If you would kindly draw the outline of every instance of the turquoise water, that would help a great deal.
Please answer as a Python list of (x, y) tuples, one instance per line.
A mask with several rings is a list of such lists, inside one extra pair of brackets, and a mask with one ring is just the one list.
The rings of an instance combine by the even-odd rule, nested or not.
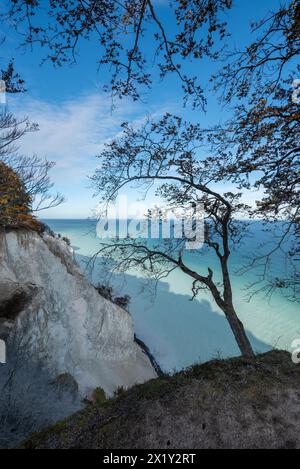
[[(100, 240), (96, 237), (94, 222), (86, 220), (45, 220), (53, 231), (69, 238), (83, 269), (94, 283), (104, 283), (108, 279), (115, 289), (118, 296), (125, 293), (131, 296), (130, 311), (133, 317), (137, 335), (146, 342), (162, 367), (168, 371), (188, 366), (196, 362), (209, 360), (214, 357), (227, 357), (239, 354), (231, 332), (225, 319), (208, 292), (201, 291), (196, 300), (191, 301), (191, 279), (177, 269), (154, 288), (153, 282), (144, 279), (137, 271), (111, 277), (102, 270), (100, 259), (92, 272), (86, 268), (86, 260), (99, 249)], [(249, 255), (254, 252), (258, 252), (258, 245), (263, 241), (272, 241), (269, 234), (263, 232), (261, 224), (254, 221), (251, 225), (251, 232), (233, 253), (231, 257), (230, 269), (232, 274), (235, 307), (246, 328), (247, 332), (255, 350), (259, 352), (275, 347), (290, 350), (293, 339), (300, 338), (300, 316), (299, 305), (292, 303), (278, 291), (270, 298), (266, 298), (264, 294), (256, 295), (249, 302), (249, 290), (245, 287), (254, 280), (259, 272), (257, 271), (237, 276), (236, 271), (245, 264)], [(218, 268), (215, 257), (207, 254), (201, 256), (190, 252), (186, 254), (186, 261), (193, 268), (205, 274), (208, 263), (216, 272)], [(276, 253), (272, 260), (271, 270), (274, 276), (284, 275), (286, 267), (283, 257)]]

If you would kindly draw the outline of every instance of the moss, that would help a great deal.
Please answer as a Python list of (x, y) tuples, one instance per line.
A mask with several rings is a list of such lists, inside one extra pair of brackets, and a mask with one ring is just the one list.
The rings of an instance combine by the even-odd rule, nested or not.
[(147, 399), (151, 399), (170, 391), (170, 386), (174, 385), (174, 380), (172, 384), (171, 380), (167, 379), (167, 377), (163, 377), (165, 378), (160, 378), (154, 379), (142, 385), (140, 385), (136, 387), (138, 391), (139, 396)]
[(35, 433), (28, 438), (28, 439), (24, 441), (20, 447), (20, 449), (34, 449), (42, 440), (56, 435), (57, 436), (61, 436), (62, 433), (68, 429), (68, 419), (60, 421), (59, 421), (53, 425), (49, 428), (42, 431), (38, 433)]
[(110, 428), (109, 424), (106, 424), (102, 426), (99, 432), (99, 436), (101, 437), (103, 435), (107, 434), (109, 432)]
[(75, 428), (76, 432), (81, 431), (86, 427), (89, 421), (89, 419), (90, 415), (87, 413), (83, 413), (79, 415), (75, 422)]

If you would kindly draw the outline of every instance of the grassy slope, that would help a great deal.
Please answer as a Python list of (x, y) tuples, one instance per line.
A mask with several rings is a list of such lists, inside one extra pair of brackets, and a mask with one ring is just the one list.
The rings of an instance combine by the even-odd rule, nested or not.
[(26, 449), (41, 448), (160, 448), (164, 449), (181, 448), (266, 448), (289, 448), (300, 447), (300, 366), (292, 363), (290, 353), (275, 351), (251, 359), (239, 358), (221, 361), (214, 361), (201, 365), (194, 366), (173, 376), (164, 376), (133, 388), (114, 399), (93, 405), (88, 405), (85, 409), (39, 434), (34, 435), (21, 446)]

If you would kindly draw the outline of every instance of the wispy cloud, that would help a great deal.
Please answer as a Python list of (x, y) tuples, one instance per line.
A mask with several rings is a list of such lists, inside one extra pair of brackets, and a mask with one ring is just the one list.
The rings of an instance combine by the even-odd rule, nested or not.
[(110, 101), (101, 95), (90, 95), (56, 104), (52, 104), (40, 100), (25, 98), (11, 102), (10, 108), (18, 115), (27, 115), (31, 121), (39, 123), (40, 131), (25, 135), (21, 143), (21, 150), (25, 153), (36, 153), (56, 162), (56, 177), (63, 177), (61, 171), (66, 170), (74, 175), (83, 176), (87, 175), (89, 168), (95, 166), (94, 156), (101, 150), (104, 143), (111, 138), (119, 131), (121, 122), (126, 119), (132, 118), (132, 107), (126, 103), (112, 113)]
[[(27, 155), (37, 154), (57, 163), (51, 174), (56, 190), (64, 194), (68, 201), (60, 207), (45, 212), (45, 217), (54, 218), (83, 218), (91, 215), (98, 202), (92, 197), (93, 193), (88, 177), (92, 175), (99, 163), (96, 156), (102, 149), (104, 144), (120, 133), (120, 124), (126, 120), (138, 126), (148, 114), (155, 118), (167, 111), (172, 112), (176, 111), (177, 103), (162, 103), (160, 107), (151, 108), (123, 100), (119, 102), (117, 107), (112, 112), (110, 99), (106, 95), (96, 94), (91, 94), (54, 104), (25, 96), (10, 99), (9, 104), (10, 109), (18, 116), (28, 116), (32, 122), (38, 123), (40, 130), (26, 135), (20, 143), (20, 151)], [(253, 206), (260, 193), (248, 191), (243, 198), (245, 202)], [(228, 186), (228, 190), (233, 190), (232, 186)], [(223, 185), (219, 190), (226, 190)]]
[[(31, 121), (39, 124), (39, 131), (27, 134), (20, 143), (20, 149), (22, 153), (30, 155), (35, 153), (57, 163), (51, 175), (57, 189), (66, 195), (69, 202), (60, 208), (47, 213), (47, 216), (64, 216), (63, 212), (68, 212), (68, 216), (87, 216), (93, 204), (91, 190), (88, 189), (88, 176), (92, 175), (98, 163), (95, 157), (101, 150), (104, 144), (120, 132), (120, 124), (125, 120), (139, 122), (145, 118), (145, 107), (136, 105), (122, 100), (112, 112), (110, 99), (100, 94), (92, 94), (55, 104), (27, 97), (16, 98), (10, 101), (9, 107), (16, 115), (29, 117)], [(161, 108), (160, 110), (156, 109), (152, 114), (162, 114), (165, 110)]]

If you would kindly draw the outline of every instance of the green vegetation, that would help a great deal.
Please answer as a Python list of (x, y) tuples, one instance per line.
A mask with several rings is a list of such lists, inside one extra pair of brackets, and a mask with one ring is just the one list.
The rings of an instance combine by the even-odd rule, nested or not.
[(98, 387), (93, 391), (92, 396), (92, 402), (97, 405), (101, 405), (102, 404), (107, 400), (106, 395), (104, 391), (101, 387)]
[[(73, 416), (39, 434), (36, 434), (23, 443), (22, 448), (26, 449), (41, 448), (174, 448), (246, 448), (250, 447), (265, 448), (295, 447), (300, 446), (300, 438), (295, 428), (295, 406), (299, 405), (300, 367), (293, 364), (290, 356), (287, 352), (273, 351), (266, 354), (250, 358), (237, 358), (226, 360), (217, 360), (201, 365), (197, 365), (171, 376), (165, 375), (133, 388), (119, 393), (113, 398), (103, 402), (101, 398)], [(100, 390), (99, 397), (104, 396)]]

